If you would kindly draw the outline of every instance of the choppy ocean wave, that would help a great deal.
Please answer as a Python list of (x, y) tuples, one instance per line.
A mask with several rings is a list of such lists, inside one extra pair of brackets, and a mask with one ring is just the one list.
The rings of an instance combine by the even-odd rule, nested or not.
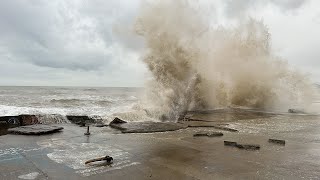
[[(36, 114), (44, 116), (57, 115), (65, 116), (66, 115), (77, 115), (100, 116), (107, 119), (113, 117), (113, 114), (121, 114), (131, 113), (137, 110), (132, 109), (139, 101), (140, 88), (92, 88), (60, 87), (0, 87), (0, 116), (13, 116), (23, 114)], [(58, 116), (52, 116), (55, 118)]]

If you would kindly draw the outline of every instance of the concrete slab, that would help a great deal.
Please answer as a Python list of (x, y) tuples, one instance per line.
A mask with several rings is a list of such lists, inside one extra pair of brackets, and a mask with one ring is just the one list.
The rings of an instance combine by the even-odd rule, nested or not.
[(13, 134), (31, 135), (37, 135), (48, 134), (58, 132), (64, 128), (62, 127), (50, 125), (36, 124), (35, 125), (23, 126), (12, 128), (8, 129), (8, 133)]
[[(226, 131), (222, 137), (216, 138), (197, 138), (192, 135), (200, 131), (210, 132), (213, 128), (188, 128), (175, 131), (144, 134), (123, 134), (109, 127), (96, 128), (90, 127), (91, 136), (83, 136), (86, 129), (70, 124), (63, 124), (64, 131), (60, 133), (41, 136), (24, 136), (8, 135), (0, 136), (0, 179), (18, 179), (27, 175), (39, 173), (36, 179), (144, 179), (320, 179), (320, 118), (305, 116), (274, 116), (267, 121), (263, 118), (248, 119), (228, 120), (228, 127), (240, 130), (236, 133)], [(258, 151), (247, 151), (232, 147), (225, 147), (223, 141), (233, 141), (242, 144), (259, 144), (262, 148)], [(94, 166), (83, 164), (86, 160), (107, 155), (114, 157), (114, 163), (110, 166), (98, 164)], [(281, 146), (267, 142), (270, 138), (286, 140), (286, 146)], [(224, 118), (207, 117), (200, 115), (204, 118), (211, 119), (223, 123)]]
[(187, 128), (187, 125), (177, 123), (167, 122), (128, 122), (126, 123), (110, 124), (111, 127), (121, 130), (122, 133), (151, 133), (158, 132), (175, 131), (180, 129)]

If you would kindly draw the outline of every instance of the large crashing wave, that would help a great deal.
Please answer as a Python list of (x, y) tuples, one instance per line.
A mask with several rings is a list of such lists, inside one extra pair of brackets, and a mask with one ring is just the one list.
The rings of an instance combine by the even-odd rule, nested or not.
[(231, 106), (243, 106), (253, 108), (259, 108), (267, 110), (286, 108), (297, 105), (303, 106), (309, 103), (311, 91), (309, 82), (304, 76), (290, 68), (287, 63), (274, 55), (270, 49), (270, 35), (266, 26), (260, 21), (249, 19), (232, 28), (228, 28), (221, 26), (212, 26), (210, 18), (203, 13), (198, 5), (186, 0), (177, 0), (173, 1), (165, 0), (144, 3), (141, 9), (141, 14), (137, 19), (135, 29), (138, 35), (144, 38), (147, 48), (143, 60), (154, 77), (148, 84), (148, 105), (157, 110), (163, 118), (176, 119), (179, 114), (188, 110), (208, 109)]

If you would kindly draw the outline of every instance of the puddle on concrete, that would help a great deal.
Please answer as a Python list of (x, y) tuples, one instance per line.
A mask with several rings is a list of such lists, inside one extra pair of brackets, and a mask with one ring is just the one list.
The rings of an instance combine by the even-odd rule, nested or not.
[[(82, 176), (90, 176), (96, 174), (104, 173), (110, 171), (124, 168), (125, 167), (136, 165), (141, 163), (131, 161), (132, 155), (128, 152), (103, 143), (103, 142), (99, 144), (95, 143), (84, 143), (68, 142), (67, 140), (59, 139), (52, 139), (39, 142), (38, 143), (39, 146), (47, 148), (51, 148), (54, 152), (47, 154), (48, 158), (52, 160), (57, 163), (63, 164), (75, 170), (76, 173)], [(106, 156), (106, 155), (112, 156), (114, 158), (112, 165), (106, 164), (84, 165), (87, 160)]]

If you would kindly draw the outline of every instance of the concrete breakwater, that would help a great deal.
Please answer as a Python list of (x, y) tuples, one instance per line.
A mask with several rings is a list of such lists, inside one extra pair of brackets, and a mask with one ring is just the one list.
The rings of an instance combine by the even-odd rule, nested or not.
[(8, 134), (7, 133), (7, 129), (20, 126), (24, 126), (38, 124), (52, 124), (71, 123), (83, 126), (86, 124), (101, 124), (103, 123), (103, 119), (99, 116), (71, 115), (64, 116), (59, 114), (37, 114), (39, 115), (31, 114), (22, 114), (24, 115), (10, 116), (1, 116), (0, 119), (0, 135)]

